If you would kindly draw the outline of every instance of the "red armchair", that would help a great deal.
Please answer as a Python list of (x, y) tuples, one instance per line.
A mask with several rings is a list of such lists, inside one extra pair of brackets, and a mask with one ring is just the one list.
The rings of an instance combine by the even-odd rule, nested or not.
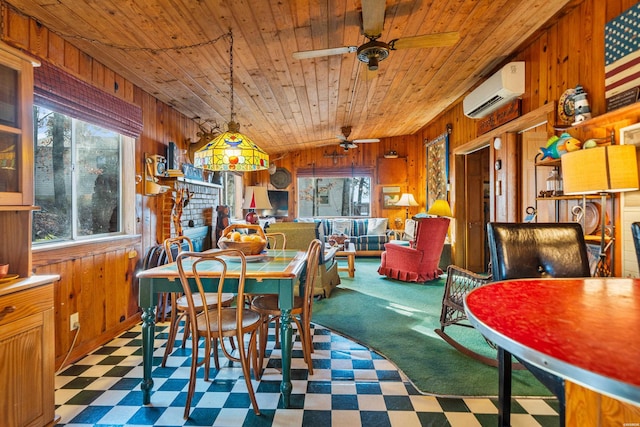
[(410, 282), (424, 282), (439, 277), (443, 272), (438, 266), (443, 249), (450, 221), (450, 218), (439, 217), (435, 218), (424, 218), (418, 220), (414, 239), (409, 247), (387, 243), (381, 257), (381, 264), (377, 273), (393, 279)]

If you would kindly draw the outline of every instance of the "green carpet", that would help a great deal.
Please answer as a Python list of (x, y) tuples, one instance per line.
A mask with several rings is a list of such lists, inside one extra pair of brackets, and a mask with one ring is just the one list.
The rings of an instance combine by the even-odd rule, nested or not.
[[(435, 334), (434, 329), (438, 328), (444, 284), (443, 278), (422, 284), (409, 283), (388, 279), (378, 274), (379, 258), (356, 258), (356, 278), (341, 277), (342, 284), (333, 291), (330, 297), (314, 302), (312, 321), (335, 331), (379, 352), (394, 363), (412, 382), (421, 392), (447, 396), (498, 396), (498, 373), (496, 368), (488, 366), (457, 351)], [(527, 371), (514, 371), (512, 396), (551, 396), (550, 392)], [(453, 326), (445, 330), (460, 342), (488, 356), (495, 356), (495, 351), (490, 348), (478, 332), (473, 329)]]

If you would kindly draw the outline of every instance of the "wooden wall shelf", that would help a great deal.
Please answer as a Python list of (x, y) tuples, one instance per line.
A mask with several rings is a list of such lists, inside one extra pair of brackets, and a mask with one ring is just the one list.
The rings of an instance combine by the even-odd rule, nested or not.
[(536, 200), (548, 201), (559, 200), (575, 200), (582, 199), (583, 197), (587, 199), (599, 199), (602, 197), (598, 195), (561, 195), (563, 196), (541, 197), (536, 197)]
[[(630, 118), (640, 116), (640, 102), (638, 102), (597, 116), (596, 116), (574, 125), (563, 125), (559, 124), (554, 126), (554, 130), (566, 132), (572, 130), (576, 130), (589, 127), (604, 127), (611, 126), (617, 123), (622, 122), (629, 121)], [(634, 122), (637, 120), (631, 120)]]
[(181, 177), (158, 177), (163, 183), (174, 182), (181, 182), (183, 183), (199, 185), (207, 187), (218, 188), (222, 188), (223, 186), (219, 184), (210, 183), (208, 182)]

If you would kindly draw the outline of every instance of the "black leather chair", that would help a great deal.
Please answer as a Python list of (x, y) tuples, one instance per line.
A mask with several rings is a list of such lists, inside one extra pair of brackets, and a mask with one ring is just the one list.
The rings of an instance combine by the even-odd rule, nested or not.
[[(494, 281), (523, 278), (551, 278), (590, 277), (590, 272), (587, 251), (582, 228), (578, 223), (488, 223), (487, 228), (488, 242)], [(511, 373), (512, 365), (511, 354), (498, 347), (500, 387), (499, 403), (500, 407), (500, 425), (509, 425), (510, 419), (511, 389)], [(564, 414), (565, 400), (564, 381), (555, 375), (520, 360), (524, 366), (558, 398), (561, 425), (564, 425)]]
[(556, 278), (571, 277), (590, 277), (588, 256), (582, 228), (579, 223), (491, 223), (487, 224), (489, 250), (492, 264), (493, 281), (509, 279), (552, 277)]

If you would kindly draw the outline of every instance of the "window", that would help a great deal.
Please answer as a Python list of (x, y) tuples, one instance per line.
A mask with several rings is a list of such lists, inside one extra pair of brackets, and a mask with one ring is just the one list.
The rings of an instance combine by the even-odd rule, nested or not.
[(42, 209), (33, 213), (33, 243), (76, 240), (88, 237), (122, 233), (122, 193), (123, 136), (118, 133), (36, 105), (34, 111), (35, 132), (34, 139), (34, 176), (35, 204)]
[(369, 176), (343, 177), (330, 176), (320, 177), (304, 177), (298, 177), (298, 217), (365, 216), (370, 216), (370, 207), (371, 181)]
[(229, 213), (231, 218), (243, 218), (242, 209), (243, 185), (243, 181), (242, 174), (231, 172), (223, 172), (223, 202), (221, 203), (229, 207)]

